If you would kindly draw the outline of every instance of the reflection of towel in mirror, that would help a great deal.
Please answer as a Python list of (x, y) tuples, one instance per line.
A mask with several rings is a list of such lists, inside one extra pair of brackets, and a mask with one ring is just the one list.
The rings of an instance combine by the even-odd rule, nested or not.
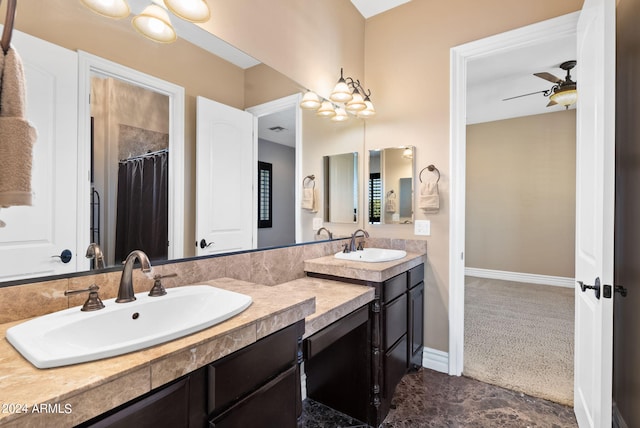
[(24, 72), (21, 60), (16, 51), (11, 46), (3, 59), (2, 74), (2, 84), (0, 88), (0, 206), (5, 207), (21, 205), (31, 205), (32, 201), (31, 184), (31, 177), (33, 145), (36, 139), (36, 131), (25, 118), (26, 105), (25, 101)]
[(397, 209), (396, 204), (396, 197), (395, 192), (391, 191), (387, 194), (385, 202), (385, 211), (389, 213), (395, 213)]
[(421, 185), (419, 201), (419, 208), (423, 210), (426, 213), (437, 213), (439, 210), (439, 193), (438, 186), (437, 182), (426, 182)]
[(318, 208), (317, 207), (317, 193), (314, 188), (303, 188), (302, 203), (301, 201), (302, 208), (308, 210), (312, 212), (317, 212)]

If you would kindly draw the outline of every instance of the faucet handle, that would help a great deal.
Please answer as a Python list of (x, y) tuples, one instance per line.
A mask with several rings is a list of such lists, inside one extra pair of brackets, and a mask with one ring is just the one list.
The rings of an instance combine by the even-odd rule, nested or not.
[(86, 289), (76, 290), (66, 290), (64, 293), (65, 296), (73, 295), (88, 292), (89, 296), (83, 305), (80, 311), (93, 311), (101, 309), (105, 307), (98, 294), (99, 287), (95, 284), (93, 284)]
[(164, 287), (161, 282), (161, 279), (166, 278), (172, 277), (176, 277), (178, 275), (175, 273), (169, 273), (171, 274), (162, 275), (158, 274), (154, 276), (154, 284), (148, 295), (152, 297), (156, 297), (166, 295), (167, 293)]

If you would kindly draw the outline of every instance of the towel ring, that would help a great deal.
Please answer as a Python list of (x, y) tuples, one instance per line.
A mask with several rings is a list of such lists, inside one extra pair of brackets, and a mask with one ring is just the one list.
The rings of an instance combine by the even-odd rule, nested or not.
[[(0, 41), (0, 45), (5, 55), (6, 55), (9, 49), (11, 41), (14, 24), (15, 15), (16, 11), (16, 0), (8, 0), (7, 7), (5, 22), (2, 34), (2, 37)], [(2, 0), (0, 0), (1, 5)]]
[(315, 175), (312, 175), (314, 174), (306, 176), (303, 180), (303, 188), (304, 188), (308, 185), (308, 181), (311, 181), (312, 185), (312, 188), (315, 188)]
[(422, 184), (422, 174), (424, 170), (428, 170), (437, 174), (437, 177), (436, 184), (439, 182), (440, 178), (440, 173), (438, 169), (432, 164), (422, 169), (419, 174), (419, 179)]

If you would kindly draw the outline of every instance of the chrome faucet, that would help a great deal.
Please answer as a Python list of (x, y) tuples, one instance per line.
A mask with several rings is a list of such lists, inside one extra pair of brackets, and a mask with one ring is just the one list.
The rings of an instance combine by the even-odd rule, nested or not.
[(322, 231), (323, 231), (327, 232), (328, 236), (329, 239), (333, 239), (332, 231), (331, 233), (326, 227), (322, 227), (317, 230), (317, 235), (319, 236)]
[(151, 265), (147, 256), (142, 250), (132, 250), (127, 257), (124, 263), (124, 267), (121, 278), (118, 292), (118, 296), (115, 301), (118, 303), (130, 302), (136, 300), (134, 295), (132, 275), (134, 264), (136, 259), (139, 260), (142, 272), (147, 273), (151, 272)]
[(89, 259), (94, 259), (94, 269), (104, 269), (105, 267), (104, 257), (102, 251), (100, 247), (97, 243), (91, 243), (87, 249), (85, 257)]
[(348, 252), (362, 250), (362, 243), (357, 246), (356, 245), (356, 239), (359, 232), (362, 232), (365, 238), (369, 238), (369, 236), (368, 232), (362, 229), (358, 229), (352, 234), (349, 246), (349, 251), (345, 251)]

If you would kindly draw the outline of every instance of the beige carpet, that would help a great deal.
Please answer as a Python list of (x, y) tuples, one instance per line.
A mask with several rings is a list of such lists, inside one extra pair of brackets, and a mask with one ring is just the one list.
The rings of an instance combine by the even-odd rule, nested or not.
[(574, 304), (574, 289), (471, 277), (465, 277), (465, 314), (464, 375), (488, 383), (567, 405), (573, 405)]

